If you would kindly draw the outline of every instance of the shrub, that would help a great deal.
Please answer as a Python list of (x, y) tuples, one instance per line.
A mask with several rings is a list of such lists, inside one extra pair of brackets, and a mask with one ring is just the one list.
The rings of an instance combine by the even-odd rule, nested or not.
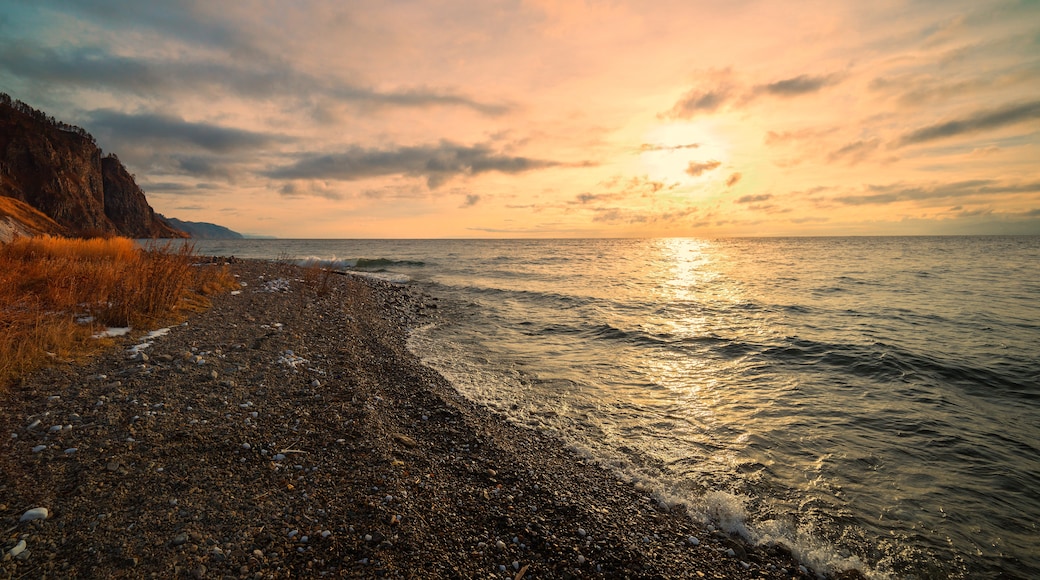
[(204, 296), (235, 286), (234, 280), (224, 267), (196, 267), (193, 247), (186, 245), (140, 248), (131, 240), (123, 238), (72, 239), (45, 236), (18, 239), (0, 246), (0, 386), (52, 359), (75, 358), (98, 348), (100, 342), (90, 337), (102, 326), (150, 327), (183, 317), (186, 310), (208, 305)]

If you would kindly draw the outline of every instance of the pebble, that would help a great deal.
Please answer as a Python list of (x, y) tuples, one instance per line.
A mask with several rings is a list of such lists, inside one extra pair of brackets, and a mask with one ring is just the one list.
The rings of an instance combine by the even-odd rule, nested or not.
[(579, 536), (584, 537), (586, 537), (587, 533), (585, 529), (581, 528), (578, 528), (577, 532)]
[(246, 450), (250, 450), (251, 449), (251, 445), (248, 443), (243, 443), (242, 446), (242, 448)]
[(18, 542), (8, 553), (9, 557), (13, 558), (18, 556), (26, 550), (26, 541), (23, 539)]
[(38, 419), (30, 423), (27, 427), (28, 431), (34, 429), (40, 425), (41, 421)]
[(584, 564), (586, 561), (585, 557), (581, 555), (580, 554), (577, 558), (577, 562), (580, 564)]
[(44, 507), (36, 507), (38, 508), (33, 508), (25, 512), (21, 517), (19, 521), (22, 522), (35, 520), (46, 519), (49, 515), (48, 509)]
[(77, 452), (79, 448), (71, 447), (73, 448), (68, 448), (64, 450), (65, 455), (66, 454), (73, 454)]
[(503, 541), (499, 540), (496, 542), (496, 546), (499, 550), (503, 550), (506, 548), (506, 544)]
[(330, 535), (331, 537), (332, 532), (328, 530), (325, 530), (321, 532), (321, 537), (324, 538), (328, 538)]
[(695, 546), (699, 545), (700, 541), (696, 536), (689, 536), (688, 541), (691, 545)]
[(47, 448), (47, 445), (40, 444), (32, 448), (32, 453), (37, 453), (41, 452)]
[(285, 459), (286, 457), (284, 454), (280, 453), (276, 454), (272, 457), (273, 462), (274, 461), (281, 461)]
[(56, 432), (63, 430), (63, 426), (59, 424), (60, 425), (54, 425), (49, 428), (49, 432), (53, 433)]

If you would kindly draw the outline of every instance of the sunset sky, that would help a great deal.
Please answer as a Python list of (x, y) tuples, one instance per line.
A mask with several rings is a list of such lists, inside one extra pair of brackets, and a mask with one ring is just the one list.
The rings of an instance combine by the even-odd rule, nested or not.
[(244, 233), (321, 238), (730, 236), (1003, 233), (1040, 233), (1040, 1), (785, 1), (374, 1), (192, 2), (0, 0), (0, 90), (90, 132), (133, 171), (156, 211), (185, 220), (214, 222)]

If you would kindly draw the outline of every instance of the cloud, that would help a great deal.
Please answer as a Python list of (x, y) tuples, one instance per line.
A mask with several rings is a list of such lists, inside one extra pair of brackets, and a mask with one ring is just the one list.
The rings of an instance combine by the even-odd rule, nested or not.
[(768, 131), (765, 138), (765, 144), (772, 146), (798, 141), (814, 140), (822, 138), (837, 131), (837, 128), (820, 130), (814, 129), (805, 129), (794, 131)]
[(1007, 126), (1030, 121), (1036, 119), (1040, 119), (1040, 101), (1004, 105), (1000, 108), (977, 111), (966, 117), (920, 128), (904, 135), (899, 141), (900, 146), (921, 143), (966, 134), (1001, 128)]
[(720, 108), (731, 97), (731, 90), (727, 87), (717, 87), (712, 89), (694, 89), (685, 94), (673, 107), (667, 115), (673, 118), (686, 119), (703, 112), (712, 112)]
[(592, 219), (594, 223), (625, 224), (631, 225), (644, 224), (675, 223), (696, 213), (700, 210), (693, 206), (687, 206), (666, 211), (653, 212), (613, 207), (596, 208)]
[(162, 142), (194, 146), (213, 152), (222, 153), (262, 148), (278, 141), (288, 141), (287, 137), (219, 126), (213, 124), (189, 122), (177, 117), (150, 113), (138, 114), (129, 114), (105, 109), (88, 112), (88, 128), (92, 131), (107, 132), (122, 140), (133, 142)]
[(1022, 183), (1001, 183), (994, 180), (967, 180), (953, 183), (924, 186), (915, 186), (902, 184), (874, 185), (867, 186), (865, 193), (841, 195), (829, 199), (847, 205), (883, 205), (907, 201), (919, 201), (937, 199), (949, 200), (954, 199), (1005, 194), (1040, 193), (1040, 182)]
[(754, 90), (755, 93), (784, 97), (796, 96), (816, 92), (826, 86), (834, 83), (835, 78), (833, 75), (813, 76), (803, 74), (795, 77), (757, 86)]
[(472, 207), (476, 205), (481, 200), (481, 196), (477, 194), (466, 194), (464, 203), (459, 207), (465, 208)]
[(726, 185), (727, 187), (731, 187), (738, 183), (742, 178), (742, 174), (738, 172), (734, 172), (727, 178)]
[(836, 75), (809, 75), (805, 74), (769, 83), (756, 85), (749, 88), (737, 81), (730, 70), (707, 72), (704, 84), (685, 93), (668, 112), (662, 115), (669, 118), (687, 119), (703, 113), (712, 113), (731, 103), (745, 105), (761, 97), (773, 97), (786, 98), (814, 93), (829, 85), (835, 84), (840, 78)]
[(759, 194), (755, 195), (746, 195), (741, 197), (736, 200), (736, 203), (740, 204), (759, 203), (769, 200), (773, 198), (773, 194)]
[(40, 83), (41, 89), (59, 87), (96, 89), (124, 96), (128, 93), (149, 98), (169, 97), (173, 94), (200, 93), (222, 97), (230, 94), (244, 99), (257, 100), (278, 97), (293, 97), (312, 100), (321, 97), (368, 107), (428, 108), (436, 106), (456, 106), (470, 109), (485, 115), (500, 115), (512, 109), (508, 104), (483, 102), (457, 93), (426, 87), (415, 87), (392, 90), (377, 90), (331, 77), (305, 74), (276, 59), (263, 57), (235, 61), (231, 64), (198, 58), (165, 59), (116, 55), (105, 48), (94, 46), (76, 46), (57, 49), (40, 45), (27, 40), (0, 43), (0, 71), (6, 71), (23, 80)]
[(877, 137), (864, 140), (859, 140), (849, 143), (838, 149), (831, 152), (828, 156), (828, 160), (832, 162), (844, 160), (851, 164), (855, 164), (865, 159), (880, 147), (880, 141)]
[(710, 161), (701, 163), (697, 162), (690, 162), (685, 171), (688, 174), (694, 177), (698, 177), (704, 173), (715, 169), (722, 165), (720, 161)]
[(644, 143), (640, 145), (639, 150), (640, 153), (645, 152), (668, 151), (675, 151), (679, 150), (699, 148), (701, 144), (695, 143), (671, 146), (665, 145)]
[(457, 176), (474, 175), (495, 171), (505, 173), (518, 173), (560, 165), (558, 162), (499, 154), (482, 145), (465, 146), (443, 141), (437, 145), (427, 146), (408, 146), (391, 149), (372, 149), (354, 146), (341, 153), (326, 154), (314, 153), (305, 155), (295, 163), (272, 169), (263, 174), (273, 179), (329, 179), (349, 181), (389, 175), (403, 175), (426, 178), (428, 186), (432, 189)]

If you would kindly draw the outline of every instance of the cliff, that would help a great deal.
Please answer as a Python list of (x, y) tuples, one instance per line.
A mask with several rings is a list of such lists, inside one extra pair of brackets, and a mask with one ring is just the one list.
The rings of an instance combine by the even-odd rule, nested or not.
[(130, 237), (188, 237), (155, 216), (144, 195), (131, 176), (114, 155), (104, 157), (92, 136), (81, 128), (63, 123), (0, 92), (0, 195), (22, 201), (47, 215), (74, 236), (119, 235)]

